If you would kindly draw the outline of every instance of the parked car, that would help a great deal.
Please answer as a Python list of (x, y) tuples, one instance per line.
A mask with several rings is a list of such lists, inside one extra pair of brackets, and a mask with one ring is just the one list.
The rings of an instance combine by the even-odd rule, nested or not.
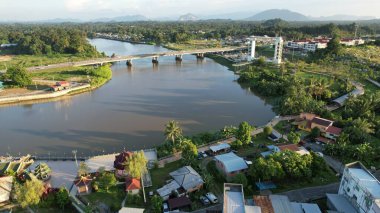
[(208, 200), (209, 199), (204, 196), (201, 196), (200, 198), (200, 202), (204, 205), (209, 205), (210, 203), (210, 201)]
[(324, 155), (322, 155), (324, 154), (320, 152), (316, 152), (316, 154), (323, 158)]
[(167, 205), (167, 203), (163, 203), (163, 213), (169, 213), (168, 203)]
[(210, 192), (206, 194), (206, 196), (210, 202), (214, 204), (218, 203), (218, 199), (217, 198), (213, 193)]

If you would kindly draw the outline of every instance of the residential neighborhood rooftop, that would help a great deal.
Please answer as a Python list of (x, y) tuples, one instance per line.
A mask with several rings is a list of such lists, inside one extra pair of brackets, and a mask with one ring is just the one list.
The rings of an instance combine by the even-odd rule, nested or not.
[(204, 182), (201, 176), (190, 166), (186, 166), (170, 173), (170, 176), (181, 186), (186, 190), (192, 189), (200, 184), (203, 184)]
[(374, 198), (380, 199), (380, 182), (373, 176), (364, 169), (356, 168), (348, 168), (348, 170), (352, 177), (353, 177), (359, 181), (362, 186), (366, 187), (366, 188), (371, 194)]
[(218, 161), (222, 162), (224, 166), (226, 171), (229, 172), (238, 171), (243, 170), (249, 168), (244, 160), (244, 159), (231, 152), (229, 153), (228, 153), (216, 156), (215, 157)]
[(230, 147), (230, 145), (226, 143), (222, 143), (214, 146), (210, 146), (210, 150), (214, 152), (217, 152), (222, 150), (229, 149)]

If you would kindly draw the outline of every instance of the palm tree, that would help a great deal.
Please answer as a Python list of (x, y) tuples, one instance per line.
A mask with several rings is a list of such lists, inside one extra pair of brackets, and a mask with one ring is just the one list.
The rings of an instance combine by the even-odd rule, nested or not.
[(374, 127), (372, 123), (368, 122), (368, 120), (359, 118), (355, 120), (354, 120), (352, 124), (354, 128), (356, 128), (363, 132), (368, 134), (373, 133), (374, 133), (374, 128), (372, 127)]
[(182, 136), (182, 130), (178, 123), (178, 122), (175, 121), (173, 120), (166, 124), (164, 134), (165, 135), (167, 140), (171, 140), (174, 145), (176, 139)]

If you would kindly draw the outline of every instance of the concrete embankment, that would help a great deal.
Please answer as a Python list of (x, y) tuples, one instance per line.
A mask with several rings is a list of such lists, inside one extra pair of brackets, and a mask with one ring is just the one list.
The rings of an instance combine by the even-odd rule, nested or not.
[(47, 99), (51, 99), (67, 95), (71, 93), (79, 91), (90, 88), (90, 84), (84, 84), (82, 85), (76, 86), (71, 88), (60, 91), (54, 92), (49, 92), (36, 94), (22, 95), (18, 96), (0, 97), (0, 104), (7, 104), (21, 102), (34, 100)]

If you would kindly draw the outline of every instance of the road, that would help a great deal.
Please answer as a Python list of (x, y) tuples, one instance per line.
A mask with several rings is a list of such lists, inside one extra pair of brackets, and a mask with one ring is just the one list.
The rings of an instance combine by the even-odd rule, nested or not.
[(337, 193), (339, 189), (339, 182), (335, 183), (334, 183), (322, 186), (310, 187), (295, 190), (287, 191), (289, 192), (280, 193), (281, 195), (285, 195), (289, 197), (290, 201), (305, 202), (322, 198), (326, 196), (326, 193)]

